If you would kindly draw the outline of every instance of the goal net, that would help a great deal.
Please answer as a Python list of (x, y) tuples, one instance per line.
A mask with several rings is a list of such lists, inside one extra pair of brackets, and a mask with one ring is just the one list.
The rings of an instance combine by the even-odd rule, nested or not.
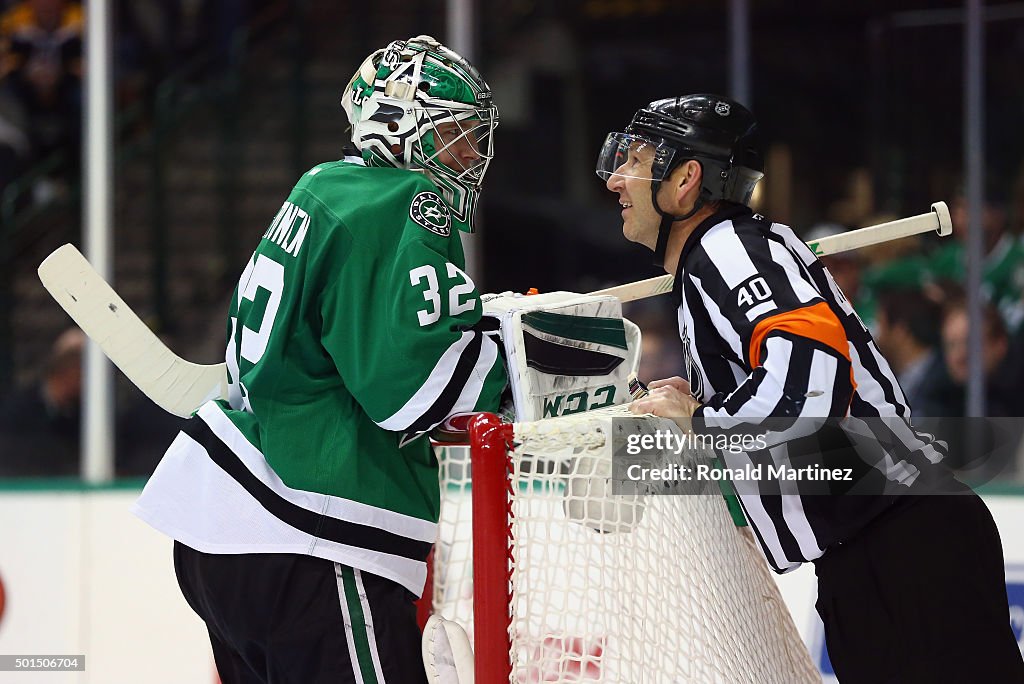
[(821, 682), (760, 553), (749, 534), (735, 526), (715, 482), (705, 483), (706, 491), (674, 495), (612, 494), (612, 431), (648, 431), (667, 422), (660, 418), (631, 416), (622, 406), (578, 415), (510, 425), (488, 416), (473, 425), (472, 464), (466, 449), (448, 449), (441, 468), (441, 521), (433, 568), (433, 611), (464, 626), (474, 642), (477, 684), (508, 682), (728, 683)]

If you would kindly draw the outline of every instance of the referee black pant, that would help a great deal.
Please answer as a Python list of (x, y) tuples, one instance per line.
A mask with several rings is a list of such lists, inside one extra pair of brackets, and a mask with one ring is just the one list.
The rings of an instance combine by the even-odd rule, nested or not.
[(854, 538), (832, 549), (815, 563), (820, 591), (816, 607), (823, 621), (830, 660), (840, 684), (1009, 684), (1024, 681), (1024, 662), (1010, 626), (1001, 541), (990, 512), (980, 498), (972, 493), (953, 496), (923, 496), (908, 504), (904, 502), (872, 523)]
[(207, 625), (217, 669), (223, 684), (352, 684), (426, 684), (426, 678), (420, 650), (420, 631), (417, 625), (413, 594), (395, 582), (320, 558), (285, 554), (252, 554), (218, 555), (202, 553), (175, 541), (174, 560), (178, 582), (187, 602)]

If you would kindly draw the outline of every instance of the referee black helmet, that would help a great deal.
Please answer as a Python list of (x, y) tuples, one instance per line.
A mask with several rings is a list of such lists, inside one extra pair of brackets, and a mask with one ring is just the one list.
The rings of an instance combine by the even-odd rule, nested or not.
[(675, 165), (692, 158), (701, 163), (704, 170), (702, 188), (705, 200), (723, 200), (744, 204), (748, 203), (756, 183), (763, 177), (764, 165), (763, 157), (757, 145), (757, 124), (753, 114), (744, 106), (729, 98), (710, 94), (694, 94), (654, 101), (636, 112), (626, 132), (659, 139), (677, 151), (674, 157)]

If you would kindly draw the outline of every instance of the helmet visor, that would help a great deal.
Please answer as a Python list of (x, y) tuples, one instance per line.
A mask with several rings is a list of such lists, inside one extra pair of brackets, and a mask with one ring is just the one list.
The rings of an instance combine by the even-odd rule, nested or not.
[(601, 179), (606, 181), (612, 176), (617, 176), (657, 181), (663, 180), (671, 167), (671, 163), (675, 154), (675, 149), (663, 143), (654, 141), (634, 134), (615, 132), (608, 135), (602, 147), (596, 166), (596, 173)]

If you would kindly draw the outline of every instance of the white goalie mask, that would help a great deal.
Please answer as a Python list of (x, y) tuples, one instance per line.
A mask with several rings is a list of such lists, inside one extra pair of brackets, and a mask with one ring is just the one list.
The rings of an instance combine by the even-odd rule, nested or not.
[(352, 139), (368, 165), (421, 170), (433, 181), (459, 223), (471, 232), (473, 216), (482, 181), (493, 154), (493, 133), (498, 121), (497, 108), (491, 103), (491, 91), (475, 68), (464, 59), (429, 36), (419, 36), (405, 41), (395, 41), (368, 57), (350, 81), (342, 98), (342, 105), (352, 127)]

